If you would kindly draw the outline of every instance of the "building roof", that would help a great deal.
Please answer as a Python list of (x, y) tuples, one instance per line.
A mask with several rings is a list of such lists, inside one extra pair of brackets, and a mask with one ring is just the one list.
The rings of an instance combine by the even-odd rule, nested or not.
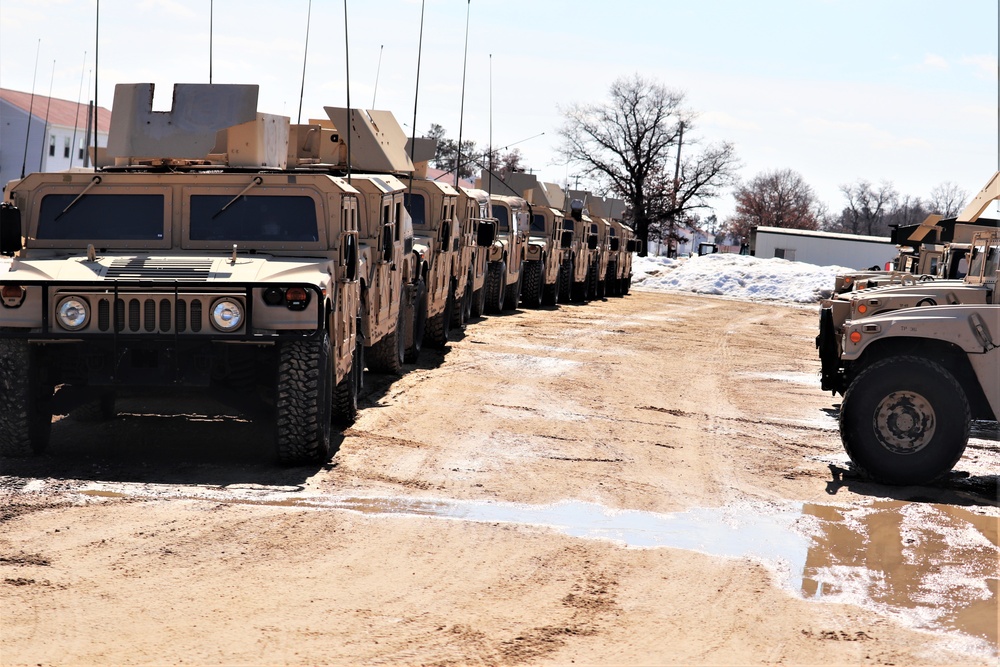
[(809, 230), (763, 226), (753, 228), (758, 232), (763, 232), (773, 234), (799, 236), (805, 236), (832, 239), (890, 244), (893, 244), (892, 239), (888, 237), (858, 235), (843, 233), (828, 232), (815, 230)]
[[(47, 120), (48, 124), (56, 126), (85, 128), (87, 121), (87, 104), (79, 104), (75, 102), (35, 94), (33, 102), (30, 93), (0, 88), (0, 99), (43, 121)], [(108, 133), (110, 126), (111, 111), (99, 106), (98, 111), (98, 133)]]

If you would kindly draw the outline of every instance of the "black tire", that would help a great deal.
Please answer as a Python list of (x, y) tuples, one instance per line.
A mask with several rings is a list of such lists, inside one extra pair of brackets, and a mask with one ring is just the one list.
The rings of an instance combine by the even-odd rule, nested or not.
[(401, 303), (396, 325), (393, 331), (388, 334), (367, 349), (366, 357), (369, 370), (376, 373), (383, 373), (397, 376), (402, 375), (405, 353), (404, 316), (405, 310)]
[(547, 284), (543, 287), (542, 302), (542, 306), (556, 306), (561, 289), (562, 273), (561, 268), (557, 273), (555, 282), (551, 284)]
[(415, 285), (413, 300), (413, 319), (411, 325), (410, 335), (408, 339), (410, 343), (404, 354), (404, 360), (408, 363), (417, 363), (422, 349), (427, 323), (426, 284), (422, 276)]
[(524, 281), (521, 293), (521, 300), (525, 307), (535, 309), (540, 308), (543, 301), (543, 262), (535, 261), (522, 264), (522, 272), (524, 276)]
[(520, 301), (522, 282), (524, 274), (524, 264), (522, 261), (522, 266), (518, 273), (518, 279), (512, 284), (508, 284), (504, 290), (503, 303), (502, 308), (505, 310), (516, 310)]
[(364, 348), (359, 337), (353, 354), (351, 370), (336, 386), (333, 393), (333, 406), (332, 421), (339, 426), (350, 426), (354, 424), (358, 415), (358, 397), (363, 384), (364, 364)]
[(587, 276), (586, 291), (586, 300), (594, 300), (598, 298), (598, 267), (596, 263), (590, 265)]
[(460, 330), (464, 328), (466, 323), (471, 317), (473, 292), (470, 278), (467, 282), (460, 301), (456, 301), (456, 307), (452, 310), (451, 328)]
[(286, 465), (299, 465), (324, 462), (329, 458), (332, 414), (333, 370), (329, 334), (325, 332), (317, 339), (286, 341), (280, 345), (277, 377), (276, 416), (276, 449), (279, 462)]
[(970, 425), (969, 402), (961, 386), (947, 369), (935, 362), (917, 356), (899, 355), (876, 362), (857, 375), (845, 394), (840, 413), (840, 431), (845, 450), (856, 467), (873, 480), (889, 484), (925, 484), (945, 475), (961, 457), (968, 441)]
[(485, 285), (478, 290), (474, 291), (473, 295), (472, 312), (472, 316), (477, 318), (482, 317), (485, 312), (486, 302), (486, 291)]
[(506, 264), (504, 261), (488, 264), (486, 279), (483, 290), (485, 293), (485, 304), (484, 311), (487, 313), (501, 313), (503, 308), (505, 292)]
[(0, 339), (0, 455), (14, 457), (24, 457), (43, 453), (48, 446), (51, 430), (53, 388), (41, 380), (37, 352), (31, 349), (26, 340), (10, 339)]
[(627, 278), (623, 280), (623, 284), (622, 291), (623, 295), (628, 295), (630, 290), (632, 280), (631, 273)]
[(569, 303), (572, 299), (572, 290), (573, 286), (572, 273), (572, 259), (567, 259), (563, 264), (560, 270), (559, 290), (558, 295), (558, 301), (562, 303)]
[(605, 279), (606, 295), (610, 297), (620, 296), (620, 284), (617, 278), (617, 264), (613, 263), (609, 263), (607, 270)]
[(454, 289), (452, 288), (449, 293), (444, 310), (432, 317), (428, 319), (424, 339), (424, 343), (432, 348), (439, 349), (443, 349), (447, 344), (452, 324), (453, 312), (461, 310), (461, 307), (456, 307), (455, 302)]

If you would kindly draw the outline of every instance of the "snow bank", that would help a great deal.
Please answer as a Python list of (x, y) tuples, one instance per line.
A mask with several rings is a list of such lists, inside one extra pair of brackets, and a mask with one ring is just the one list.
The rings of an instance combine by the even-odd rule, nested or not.
[(839, 266), (821, 266), (773, 258), (766, 259), (736, 254), (719, 253), (689, 258), (673, 259), (661, 257), (633, 258), (633, 286), (645, 289), (694, 292), (704, 294), (719, 295), (748, 300), (765, 300), (801, 303), (812, 303), (831, 296), (837, 274), (854, 270)]

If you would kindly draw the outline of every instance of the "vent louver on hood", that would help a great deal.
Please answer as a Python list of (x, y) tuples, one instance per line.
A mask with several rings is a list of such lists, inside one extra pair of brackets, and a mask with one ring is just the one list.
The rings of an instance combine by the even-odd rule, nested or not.
[(107, 270), (105, 277), (109, 279), (136, 280), (160, 280), (190, 282), (205, 281), (209, 276), (213, 262), (209, 259), (197, 259), (189, 260), (169, 258), (158, 258), (143, 257), (135, 258), (114, 260)]

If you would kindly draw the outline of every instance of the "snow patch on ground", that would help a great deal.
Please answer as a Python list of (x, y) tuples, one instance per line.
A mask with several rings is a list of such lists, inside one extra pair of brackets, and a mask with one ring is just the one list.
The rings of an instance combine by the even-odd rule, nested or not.
[(839, 266), (820, 266), (774, 258), (765, 259), (744, 255), (719, 253), (697, 257), (674, 259), (662, 257), (634, 257), (632, 286), (644, 289), (693, 292), (703, 294), (717, 295), (746, 300), (761, 300), (800, 303), (814, 303), (831, 296), (837, 274), (854, 270)]

